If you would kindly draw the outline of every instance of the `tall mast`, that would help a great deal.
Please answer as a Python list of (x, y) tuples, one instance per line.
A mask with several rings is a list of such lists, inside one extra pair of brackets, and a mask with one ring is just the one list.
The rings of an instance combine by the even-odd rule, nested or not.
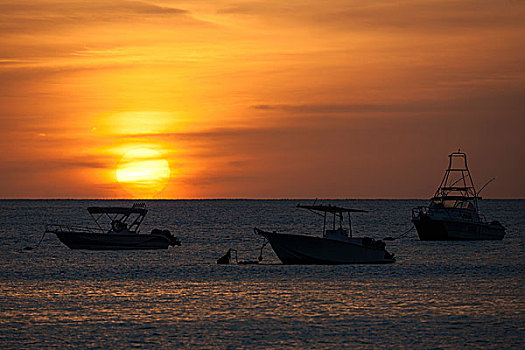
[(452, 197), (462, 197), (468, 200), (472, 200), (477, 211), (478, 208), (477, 200), (478, 196), (473, 181), (472, 177), (468, 168), (466, 153), (458, 151), (454, 152), (449, 155), (449, 163), (441, 182), (434, 195), (434, 199), (439, 200), (452, 199)]

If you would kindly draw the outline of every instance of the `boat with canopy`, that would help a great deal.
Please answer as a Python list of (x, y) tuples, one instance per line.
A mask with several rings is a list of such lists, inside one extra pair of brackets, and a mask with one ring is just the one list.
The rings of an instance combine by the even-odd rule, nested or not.
[[(321, 237), (301, 234), (293, 234), (270, 232), (255, 228), (255, 233), (266, 238), (279, 259), (285, 264), (382, 264), (395, 262), (394, 255), (386, 251), (385, 242), (368, 237), (353, 237), (350, 213), (363, 213), (368, 211), (357, 209), (346, 208), (329, 205), (302, 205), (297, 206), (323, 217), (323, 228)], [(348, 221), (348, 228), (344, 227), (345, 216)]]
[(166, 249), (170, 246), (181, 245), (181, 241), (167, 230), (153, 229), (150, 234), (140, 234), (140, 227), (148, 211), (143, 203), (138, 203), (130, 207), (89, 207), (88, 212), (96, 223), (96, 227), (91, 227), (64, 225), (47, 225), (45, 233), (54, 233), (62, 243), (72, 249), (101, 250), (135, 250)]

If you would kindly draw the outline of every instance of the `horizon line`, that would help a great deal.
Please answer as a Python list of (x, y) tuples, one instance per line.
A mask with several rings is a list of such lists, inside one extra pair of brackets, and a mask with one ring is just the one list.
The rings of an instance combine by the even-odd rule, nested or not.
[[(197, 198), (68, 198), (58, 197), (56, 198), (0, 198), (1, 201), (18, 200), (88, 200), (127, 201), (187, 201), (210, 200), (273, 200), (277, 201), (292, 200), (316, 200), (320, 201), (327, 200), (430, 200), (430, 198), (418, 198), (414, 197), (396, 198), (385, 198), (375, 197), (365, 198), (361, 197), (357, 198), (309, 198), (305, 197), (297, 198), (288, 198), (284, 197), (278, 198), (261, 198), (239, 197), (213, 197), (205, 198), (207, 197)], [(499, 198), (484, 198), (480, 201), (487, 200), (525, 200), (525, 198), (513, 197), (501, 197)]]

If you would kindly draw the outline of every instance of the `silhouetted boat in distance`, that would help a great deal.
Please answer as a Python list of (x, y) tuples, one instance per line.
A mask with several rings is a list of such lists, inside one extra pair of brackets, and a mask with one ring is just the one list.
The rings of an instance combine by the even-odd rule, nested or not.
[[(139, 204), (134, 204), (131, 208), (125, 207), (89, 207), (88, 211), (95, 221), (97, 227), (93, 228), (79, 226), (59, 225), (49, 225), (46, 229), (45, 233), (52, 233), (56, 234), (59, 240), (71, 249), (102, 250), (137, 250), (166, 249), (170, 246), (181, 245), (179, 239), (171, 234), (168, 230), (153, 229), (150, 234), (139, 234), (139, 228), (147, 213), (144, 202)], [(108, 228), (102, 228), (102, 221), (104, 217), (108, 223)]]
[(417, 207), (412, 210), (412, 221), (416, 228), (420, 240), (502, 240), (505, 234), (505, 228), (497, 221), (487, 222), (483, 216), (479, 214), (478, 202), (481, 198), (475, 188), (467, 164), (466, 154), (459, 151), (449, 154), (449, 165), (441, 182), (428, 207)]
[[(352, 237), (350, 213), (355, 212), (367, 212), (363, 210), (351, 209), (328, 205), (298, 205), (299, 208), (303, 208), (323, 217), (323, 226), (322, 237), (317, 237), (300, 234), (288, 234), (265, 231), (255, 228), (255, 233), (264, 237), (268, 240), (274, 251), (283, 264), (362, 264), (366, 263), (375, 264), (391, 263), (395, 261), (394, 255), (386, 251), (384, 242), (367, 237)], [(332, 214), (332, 228), (327, 230), (327, 214)], [(343, 228), (344, 214), (348, 214), (348, 230)]]

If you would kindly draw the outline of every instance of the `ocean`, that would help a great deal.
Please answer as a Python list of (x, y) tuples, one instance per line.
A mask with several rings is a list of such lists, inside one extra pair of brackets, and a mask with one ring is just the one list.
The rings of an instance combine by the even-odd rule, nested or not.
[[(1, 200), (0, 208), (0, 348), (190, 348), (194, 349), (399, 348), (447, 349), (466, 348), (525, 349), (525, 249), (525, 200), (485, 200), (480, 203), (481, 211), (489, 220), (498, 220), (508, 229), (503, 241), (421, 242), (414, 230), (396, 241), (387, 241), (387, 250), (396, 254), (397, 262), (388, 265), (291, 266), (281, 265), (269, 246), (265, 247), (261, 265), (217, 265), (216, 260), (230, 248), (239, 249), (239, 260), (256, 260), (263, 240), (252, 231), (254, 227), (282, 232), (320, 233), (323, 219), (295, 207), (298, 203), (311, 204), (312, 200), (160, 200), (145, 201), (149, 212), (142, 226), (142, 233), (157, 228), (168, 229), (182, 240), (182, 246), (157, 251), (71, 251), (52, 234), (46, 235), (37, 249), (25, 250), (27, 246), (36, 247), (47, 225), (52, 223), (93, 225), (86, 208), (90, 206), (131, 206), (135, 201), (95, 200)], [(399, 235), (410, 228), (411, 208), (427, 204), (427, 200), (325, 200), (326, 203), (368, 210), (352, 216), (354, 235), (380, 238)]]

